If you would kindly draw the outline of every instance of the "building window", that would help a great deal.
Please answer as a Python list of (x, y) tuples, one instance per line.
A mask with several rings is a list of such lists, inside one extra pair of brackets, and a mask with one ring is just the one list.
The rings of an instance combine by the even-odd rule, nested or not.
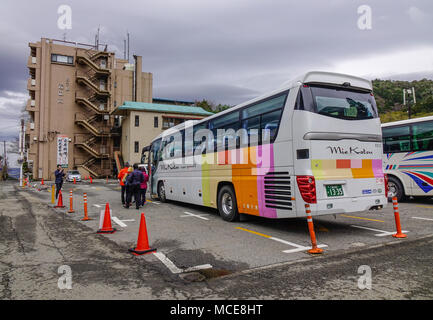
[(135, 127), (139, 127), (139, 115), (135, 115)]
[(154, 117), (154, 128), (158, 128), (158, 117)]
[(139, 143), (140, 142), (136, 141), (134, 143), (134, 152), (137, 153), (139, 152)]
[(181, 118), (177, 118), (163, 117), (163, 123), (162, 125), (163, 129), (171, 128), (172, 127), (179, 124), (184, 122), (186, 119)]
[(51, 61), (54, 62), (68, 64), (73, 64), (73, 58), (72, 56), (68, 56), (56, 54), (52, 54), (51, 57)]

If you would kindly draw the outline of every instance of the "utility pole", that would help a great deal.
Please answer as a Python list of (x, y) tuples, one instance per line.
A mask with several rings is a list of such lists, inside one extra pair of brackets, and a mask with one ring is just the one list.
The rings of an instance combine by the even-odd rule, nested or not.
[(4, 161), (2, 173), (2, 180), (6, 180), (7, 176), (7, 153), (6, 146), (6, 142), (4, 139), (3, 143), (4, 141)]
[(20, 161), (20, 173), (19, 184), (21, 188), (23, 184), (23, 171), (24, 153), (24, 130), (24, 119), (21, 119), (21, 128), (19, 136), (19, 143)]

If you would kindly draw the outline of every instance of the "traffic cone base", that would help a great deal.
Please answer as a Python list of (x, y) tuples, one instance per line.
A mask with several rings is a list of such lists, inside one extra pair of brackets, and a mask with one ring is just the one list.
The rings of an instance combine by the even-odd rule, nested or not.
[(391, 235), (396, 238), (405, 238), (408, 236), (406, 234), (400, 233), (401, 234), (398, 233)]
[(110, 229), (112, 230), (107, 230), (99, 229), (97, 232), (97, 233), (102, 234), (111, 234), (117, 231), (115, 228)]
[(155, 248), (150, 248), (146, 250), (138, 250), (134, 249), (130, 248), (132, 249), (128, 249), (128, 251), (137, 256), (145, 254), (149, 254), (150, 253), (155, 252), (158, 250)]
[(323, 253), (324, 250), (320, 248), (316, 247), (317, 248), (313, 248), (309, 250), (308, 249), (308, 253), (313, 254), (319, 254)]
[(82, 221), (87, 221), (92, 220), (94, 219), (87, 217), (85, 217), (80, 220)]

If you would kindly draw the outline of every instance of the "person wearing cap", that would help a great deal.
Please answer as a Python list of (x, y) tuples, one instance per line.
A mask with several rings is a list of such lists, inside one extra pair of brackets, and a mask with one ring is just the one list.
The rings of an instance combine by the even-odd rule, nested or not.
[(119, 174), (118, 175), (119, 183), (121, 187), (121, 197), (122, 205), (125, 205), (125, 195), (127, 192), (127, 188), (125, 184), (125, 181), (128, 174), (128, 170), (130, 167), (129, 163), (127, 162), (126, 161), (124, 168), (120, 170)]

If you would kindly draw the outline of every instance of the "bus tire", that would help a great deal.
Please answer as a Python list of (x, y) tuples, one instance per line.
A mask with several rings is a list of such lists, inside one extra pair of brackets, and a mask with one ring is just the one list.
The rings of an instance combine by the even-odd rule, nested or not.
[(166, 195), (165, 187), (163, 182), (161, 181), (158, 182), (158, 187), (157, 191), (159, 200), (164, 203), (167, 202)]
[(406, 198), (403, 186), (399, 179), (393, 176), (389, 176), (388, 181), (389, 195), (389, 200), (391, 201), (394, 196), (396, 197), (398, 202), (404, 201)]
[(219, 213), (223, 220), (231, 222), (238, 221), (239, 219), (239, 215), (237, 205), (236, 196), (232, 186), (226, 185), (219, 190), (218, 195), (218, 209)]

